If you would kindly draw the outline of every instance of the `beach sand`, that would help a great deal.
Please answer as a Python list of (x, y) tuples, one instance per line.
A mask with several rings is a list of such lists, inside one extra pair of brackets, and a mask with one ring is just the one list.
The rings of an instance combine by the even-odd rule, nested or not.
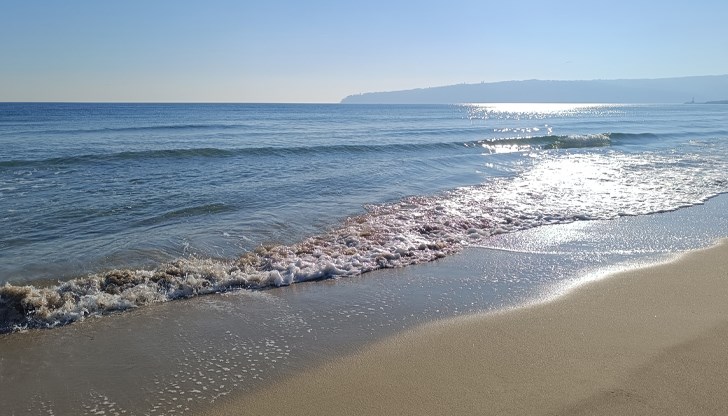
[(333, 361), (260, 390), (229, 398), (210, 410), (209, 415), (269, 414), (326, 415), (602, 415), (728, 414), (728, 246), (728, 240), (712, 248), (690, 252), (666, 264), (623, 272), (579, 287), (553, 300), (504, 312), (456, 318), (435, 322), (384, 340), (353, 355)]

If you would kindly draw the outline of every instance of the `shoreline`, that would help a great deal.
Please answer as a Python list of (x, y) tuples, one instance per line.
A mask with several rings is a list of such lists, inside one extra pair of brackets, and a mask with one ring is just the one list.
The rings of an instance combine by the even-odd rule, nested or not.
[[(555, 303), (566, 292), (610, 271), (653, 263), (660, 258), (702, 247), (728, 234), (728, 196), (719, 197), (704, 205), (652, 216), (625, 217), (611, 221), (585, 221), (539, 228), (493, 237), (487, 246), (470, 248), (459, 254), (417, 266), (376, 271), (361, 278), (330, 280), (263, 291), (238, 291), (157, 304), (126, 313), (85, 321), (50, 330), (38, 330), (0, 335), (0, 401), (9, 415), (80, 414), (92, 410), (109, 414), (203, 414), (220, 411), (222, 403), (245, 402), (245, 408), (231, 410), (235, 414), (246, 414), (244, 409), (260, 394), (275, 392), (271, 400), (288, 400), (284, 397), (302, 386), (285, 384), (296, 378), (303, 385), (310, 383), (304, 376), (397, 338), (399, 334), (418, 334), (419, 328), (442, 325), (482, 318), (484, 312), (500, 316), (521, 305), (540, 305), (544, 301)], [(457, 379), (448, 381), (456, 391), (448, 396), (461, 397), (465, 384)], [(396, 400), (405, 400), (421, 388), (408, 388)], [(476, 354), (458, 353), (467, 368)], [(440, 414), (467, 413), (460, 408), (458, 412), (442, 410)], [(467, 351), (472, 345), (446, 349)], [(247, 414), (257, 414), (259, 409), (250, 408)], [(339, 394), (349, 397), (350, 391), (344, 390)], [(302, 413), (296, 403), (294, 414)], [(351, 414), (364, 412), (356, 407)]]
[(293, 376), (262, 390), (234, 396), (211, 408), (208, 415), (257, 414), (443, 414), (502, 414), (506, 415), (559, 414), (728, 414), (728, 359), (722, 353), (728, 343), (728, 239), (724, 239), (710, 248), (687, 252), (666, 263), (620, 272), (601, 280), (586, 283), (553, 300), (503, 312), (465, 316), (435, 322), (398, 334), (356, 353)]

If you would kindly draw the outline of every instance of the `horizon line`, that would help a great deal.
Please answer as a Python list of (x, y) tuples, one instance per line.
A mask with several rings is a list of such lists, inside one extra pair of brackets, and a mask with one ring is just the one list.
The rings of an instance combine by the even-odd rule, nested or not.
[[(583, 82), (606, 81), (632, 81), (661, 80), (689, 78), (726, 77), (728, 73), (722, 74), (696, 75), (673, 76), (653, 78), (603, 78), (581, 79), (542, 79), (536, 78), (493, 81), (464, 82), (423, 87), (408, 88), (396, 90), (385, 90), (360, 92), (347, 95), (337, 101), (242, 101), (178, 100), (167, 101), (163, 100), (142, 100), (138, 101), (128, 100), (31, 100), (0, 100), (1, 104), (19, 104), (26, 103), (49, 104), (249, 104), (253, 105), (262, 104), (342, 104), (345, 99), (362, 95), (423, 90), (470, 85), (530, 82), (534, 81), (543, 82)], [(559, 103), (571, 103), (566, 101), (552, 101)]]

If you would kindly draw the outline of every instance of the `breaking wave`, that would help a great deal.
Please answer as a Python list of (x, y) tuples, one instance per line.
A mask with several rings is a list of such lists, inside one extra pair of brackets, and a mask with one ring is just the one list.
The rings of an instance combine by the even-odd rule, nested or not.
[(506, 151), (552, 150), (553, 149), (571, 149), (604, 147), (621, 144), (632, 141), (641, 142), (658, 139), (657, 135), (649, 134), (601, 133), (603, 134), (571, 135), (554, 135), (525, 137), (487, 139), (478, 142), (475, 144), (496, 153)]
[(114, 270), (72, 280), (48, 287), (6, 285), (0, 288), (0, 333), (19, 328), (41, 328), (67, 324), (91, 316), (129, 309), (148, 304), (238, 288), (259, 289), (289, 285), (293, 283), (337, 277), (358, 275), (375, 269), (398, 267), (434, 260), (458, 250), (467, 240), (476, 241), (499, 230), (486, 216), (468, 218), (464, 215), (452, 215), (448, 207), (430, 198), (411, 198), (389, 206), (371, 207), (368, 214), (348, 219), (341, 227), (326, 234), (309, 238), (291, 246), (278, 245), (262, 246), (234, 260), (198, 259), (181, 259), (153, 270)]

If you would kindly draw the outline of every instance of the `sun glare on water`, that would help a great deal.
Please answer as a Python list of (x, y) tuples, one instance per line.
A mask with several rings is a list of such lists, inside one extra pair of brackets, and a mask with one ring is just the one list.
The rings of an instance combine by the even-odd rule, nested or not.
[(470, 119), (507, 118), (540, 118), (552, 116), (560, 116), (578, 113), (591, 112), (601, 112), (618, 105), (614, 104), (591, 103), (467, 103), (462, 105), (468, 109)]

